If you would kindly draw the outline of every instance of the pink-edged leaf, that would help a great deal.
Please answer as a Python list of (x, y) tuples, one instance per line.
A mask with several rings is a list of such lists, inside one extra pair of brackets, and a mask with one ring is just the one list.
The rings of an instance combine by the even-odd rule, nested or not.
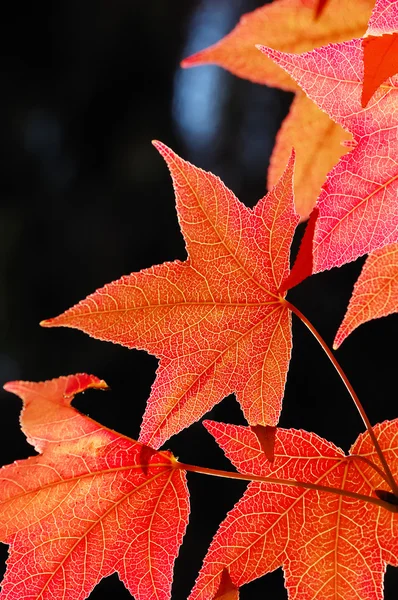
[(166, 600), (170, 597), (173, 566), (188, 522), (189, 504), (185, 473), (176, 467), (177, 462), (170, 453), (149, 452), (141, 465), (143, 445), (102, 426), (69, 406), (75, 394), (89, 388), (106, 388), (106, 383), (90, 375), (80, 374), (41, 383), (16, 381), (6, 384), (5, 389), (21, 397), (24, 405), (21, 420), (22, 428), (30, 442), (41, 454), (0, 469), (0, 539), (10, 545), (10, 554), (0, 596), (1, 600), (46, 600), (63, 599), (84, 600), (102, 578), (116, 572), (137, 600)]
[(102, 288), (62, 315), (43, 324), (49, 326), (66, 326), (80, 329), (95, 337), (146, 350), (160, 358), (160, 363), (144, 417), (140, 440), (153, 447), (159, 447), (171, 436), (198, 419), (224, 397), (235, 392), (249, 424), (274, 425), (278, 422), (291, 349), (290, 313), (278, 290), (289, 271), (289, 255), (292, 238), (299, 219), (294, 210), (292, 183), (294, 160), (293, 154), (279, 183), (251, 210), (244, 206), (218, 178), (186, 162), (161, 143), (155, 143), (170, 168), (175, 190), (178, 216), (188, 253), (188, 261), (163, 264), (123, 278)]
[[(322, 600), (357, 598), (363, 600), (383, 600), (383, 577), (387, 563), (398, 566), (398, 514), (364, 501), (321, 491), (268, 483), (251, 482), (242, 498), (229, 513), (214, 537), (189, 600), (210, 599), (218, 586), (224, 569), (228, 569), (232, 581), (237, 588), (282, 566), (290, 599), (294, 600), (315, 598)], [(272, 464), (267, 460), (255, 435), (250, 429), (209, 421), (205, 425), (240, 473), (287, 479), (327, 486), (375, 497), (374, 490), (381, 489), (387, 491), (385, 481), (368, 463), (360, 459), (358, 455), (380, 466), (368, 434), (361, 435), (355, 443), (348, 457), (337, 447), (314, 434), (303, 431), (278, 429), (275, 444), (275, 459)], [(398, 420), (377, 425), (375, 432), (394, 475), (398, 476), (398, 458), (396, 444), (398, 433)]]
[(397, 0), (376, 0), (376, 2), (369, 21), (367, 35), (382, 35), (388, 33), (393, 33), (398, 31), (398, 4)]
[(365, 110), (361, 105), (363, 72), (362, 39), (355, 39), (351, 41), (331, 45), (300, 55), (286, 54), (265, 48), (261, 50), (293, 76), (311, 99), (337, 122), (353, 134), (356, 145), (352, 151), (345, 155), (329, 174), (318, 201), (319, 213), (314, 240), (314, 271), (318, 272), (343, 264), (383, 246), (398, 241), (398, 168), (396, 159), (398, 123), (398, 77), (393, 77), (377, 91)]
[(360, 325), (370, 320), (398, 312), (398, 244), (392, 244), (373, 252), (367, 259), (360, 275), (354, 287), (353, 293), (344, 319), (336, 335), (333, 348), (337, 349), (346, 338)]

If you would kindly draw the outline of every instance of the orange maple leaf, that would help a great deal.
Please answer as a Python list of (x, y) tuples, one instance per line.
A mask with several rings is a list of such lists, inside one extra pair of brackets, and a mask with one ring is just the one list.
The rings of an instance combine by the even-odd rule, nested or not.
[(167, 162), (173, 179), (179, 220), (189, 257), (185, 262), (166, 263), (125, 277), (104, 287), (58, 317), (44, 322), (45, 326), (66, 326), (80, 329), (99, 339), (116, 342), (126, 346), (144, 349), (160, 358), (160, 363), (144, 417), (140, 440), (153, 447), (158, 447), (171, 436), (198, 419), (224, 397), (235, 392), (249, 424), (274, 425), (278, 422), (291, 349), (290, 313), (278, 289), (289, 272), (289, 250), (298, 219), (293, 206), (292, 181), (294, 160), (293, 155), (280, 181), (252, 210), (244, 206), (218, 178), (184, 161), (161, 143), (155, 144)]
[[(286, 586), (291, 599), (315, 598), (322, 600), (357, 598), (363, 600), (383, 600), (383, 577), (387, 563), (398, 567), (398, 516), (393, 505), (391, 511), (371, 503), (345, 496), (334, 495), (329, 492), (267, 483), (251, 482), (241, 499), (229, 513), (213, 540), (189, 600), (206, 600), (213, 597), (220, 584), (223, 573), (228, 572), (232, 584), (237, 588), (283, 565)], [(290, 479), (331, 487), (376, 498), (388, 487), (378, 471), (369, 464), (380, 465), (368, 432), (360, 435), (347, 456), (333, 444), (307, 431), (278, 429), (275, 444), (275, 460), (271, 464), (267, 459), (255, 434), (248, 428), (207, 421), (205, 425), (240, 473)], [(377, 424), (374, 430), (394, 476), (398, 475), (396, 444), (398, 433), (398, 420)]]
[(70, 404), (75, 394), (89, 388), (104, 389), (107, 384), (93, 376), (80, 374), (41, 383), (13, 382), (6, 384), (5, 389), (20, 396), (25, 404), (20, 423), (29, 441), (41, 454), (0, 469), (0, 539), (10, 545), (10, 556), (0, 596), (1, 600), (31, 599), (49, 600), (64, 598), (85, 599), (100, 580), (116, 571), (136, 600), (167, 600), (170, 596), (173, 566), (188, 522), (189, 505), (185, 474), (181, 469), (175, 468), (176, 461), (170, 453), (146, 452), (142, 444), (109, 430), (72, 408)]
[(341, 144), (352, 137), (301, 94), (296, 83), (270, 60), (261, 61), (255, 47), (259, 43), (284, 52), (301, 53), (329, 43), (347, 40), (364, 34), (374, 0), (330, 0), (326, 3), (318, 0), (277, 0), (243, 16), (233, 31), (217, 43), (185, 59), (181, 66), (188, 67), (211, 63), (220, 65), (236, 75), (254, 82), (278, 87), (285, 90), (299, 92), (277, 138), (268, 173), (268, 187), (272, 187), (281, 176), (292, 146), (296, 149), (297, 158), (295, 178), (295, 199), (297, 212), (304, 218), (308, 217), (315, 203), (328, 172), (348, 150)]

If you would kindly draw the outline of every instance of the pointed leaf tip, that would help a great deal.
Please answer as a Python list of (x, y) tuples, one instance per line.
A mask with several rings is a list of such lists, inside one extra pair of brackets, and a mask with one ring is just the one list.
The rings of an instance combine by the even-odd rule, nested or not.
[(49, 328), (53, 326), (53, 323), (54, 319), (52, 318), (48, 319), (46, 319), (41, 321), (39, 324), (42, 327)]
[(50, 386), (60, 386), (59, 390), (62, 390), (62, 395), (69, 398), (90, 388), (106, 390), (109, 388), (106, 382), (93, 375), (82, 373), (74, 375), (66, 376), (47, 381), (39, 382), (34, 382), (18, 380), (8, 382), (4, 384), (3, 389), (18, 396), (25, 401), (27, 395), (33, 391), (42, 392), (51, 389)]

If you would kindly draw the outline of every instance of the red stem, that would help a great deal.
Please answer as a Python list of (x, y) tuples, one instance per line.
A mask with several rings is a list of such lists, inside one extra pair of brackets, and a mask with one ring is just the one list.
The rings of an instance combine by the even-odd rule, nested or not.
[(374, 446), (384, 470), (388, 483), (394, 495), (398, 497), (398, 487), (374, 432), (373, 428), (358, 397), (342, 368), (333, 353), (319, 333), (306, 317), (292, 304), (286, 300), (283, 300), (286, 306), (303, 322), (313, 335), (321, 346), (338, 373), (349, 393), (367, 429)]
[(226, 471), (203, 467), (182, 463), (176, 460), (176, 464), (177, 468), (196, 473), (225, 478), (247, 481), (255, 481), (263, 483), (270, 483), (313, 490), (335, 494), (336, 495), (348, 497), (370, 503), (384, 508), (393, 513), (398, 512), (398, 505), (391, 504), (380, 499), (337, 488), (319, 485), (295, 480), (281, 479), (273, 477), (265, 477), (257, 475), (239, 473)]

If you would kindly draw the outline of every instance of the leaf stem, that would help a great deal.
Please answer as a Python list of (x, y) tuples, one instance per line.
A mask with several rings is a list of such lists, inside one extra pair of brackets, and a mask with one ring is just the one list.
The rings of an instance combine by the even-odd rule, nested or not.
[(393, 476), (367, 415), (356, 393), (339, 363), (333, 353), (319, 333), (303, 313), (287, 300), (283, 300), (286, 305), (303, 323), (310, 331), (316, 339), (324, 351), (335, 368), (348, 391), (367, 429), (385, 473), (389, 485), (394, 495), (398, 497), (398, 487)]
[(319, 491), (352, 498), (373, 504), (384, 508), (393, 513), (398, 512), (398, 505), (393, 505), (378, 498), (364, 495), (338, 488), (330, 487), (297, 480), (291, 480), (272, 477), (267, 477), (251, 474), (244, 474), (236, 472), (232, 472), (182, 463), (176, 460), (176, 467), (187, 471), (202, 474), (218, 477), (247, 481), (252, 482), (269, 483)]

